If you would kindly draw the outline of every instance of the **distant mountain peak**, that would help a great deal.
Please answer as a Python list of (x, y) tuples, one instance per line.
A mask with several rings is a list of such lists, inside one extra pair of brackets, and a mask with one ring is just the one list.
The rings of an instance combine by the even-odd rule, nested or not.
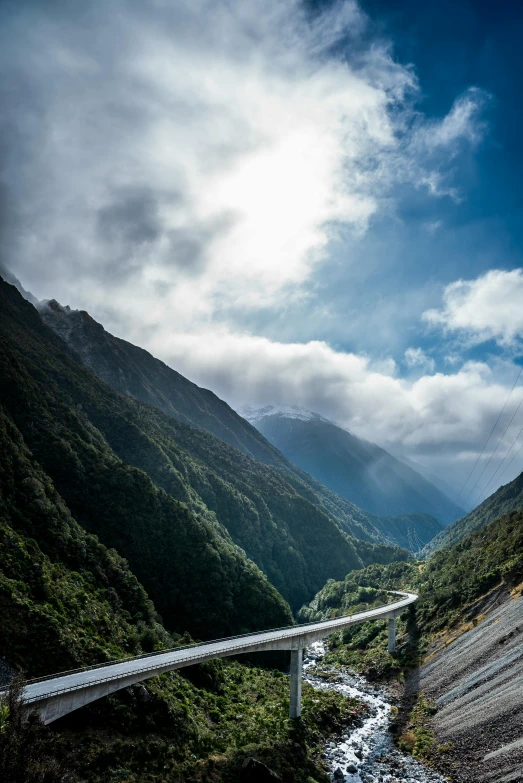
[[(358, 437), (334, 422), (310, 410), (291, 404), (276, 405), (248, 404), (239, 409), (239, 413), (261, 432), (263, 436), (292, 462), (334, 492), (369, 513), (387, 518), (412, 514), (430, 516), (445, 524), (454, 520), (456, 510), (447, 496), (412, 467), (400, 461), (378, 445)], [(425, 533), (434, 535), (435, 527), (424, 523)], [(410, 548), (421, 548), (413, 543)]]
[(252, 424), (257, 421), (269, 416), (277, 416), (304, 421), (309, 421), (313, 420), (322, 421), (329, 424), (334, 424), (319, 414), (295, 405), (282, 404), (278, 405), (268, 404), (246, 404), (239, 409), (238, 413), (244, 418)]

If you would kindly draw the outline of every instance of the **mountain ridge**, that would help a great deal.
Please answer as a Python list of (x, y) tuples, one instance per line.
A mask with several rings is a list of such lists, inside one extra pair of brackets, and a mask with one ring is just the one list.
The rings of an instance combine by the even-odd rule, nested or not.
[[(381, 520), (326, 487), (314, 477), (291, 462), (252, 425), (212, 392), (202, 389), (144, 350), (110, 334), (85, 311), (73, 310), (52, 300), (40, 304), (39, 311), (44, 322), (74, 350), (85, 364), (117, 391), (152, 405), (177, 420), (211, 433), (247, 455), (277, 469), (298, 493), (305, 496), (335, 520), (339, 527), (350, 536), (369, 542), (394, 544), (407, 547), (411, 538), (411, 529), (420, 523), (421, 517), (408, 519)], [(295, 415), (303, 417), (303, 409), (290, 406)], [(431, 522), (429, 526), (432, 537), (438, 530)], [(305, 412), (305, 418), (322, 418), (315, 414)]]
[[(322, 506), (312, 489), (293, 476), (258, 462), (209, 433), (174, 419), (152, 406), (116, 392), (82, 363), (81, 357), (45, 324), (35, 309), (16, 294), (14, 287), (0, 284), (0, 324), (4, 341), (2, 384), (16, 422), (33, 453), (50, 474), (61, 494), (84, 526), (126, 557), (165, 619), (179, 599), (179, 588), (161, 587), (161, 579), (171, 581), (165, 548), (145, 539), (151, 567), (142, 563), (140, 539), (149, 524), (169, 540), (171, 514), (176, 516), (181, 533), (187, 525), (194, 535), (219, 541), (238, 565), (247, 552), (246, 573), (251, 573), (255, 562), (271, 581), (270, 596), (274, 585), (295, 606), (329, 576), (381, 558), (392, 559), (401, 555), (400, 550), (347, 537)], [(124, 481), (130, 481), (131, 495), (138, 492), (133, 509), (122, 490)], [(229, 629), (216, 628), (208, 632), (226, 636)], [(40, 411), (42, 415), (30, 420), (26, 411)], [(188, 566), (175, 551), (181, 571)], [(205, 566), (204, 558), (194, 569), (196, 575)], [(94, 480), (81, 479), (87, 467)], [(123, 508), (134, 522), (129, 530)], [(149, 494), (149, 507), (142, 506)], [(213, 628), (208, 617), (206, 625)]]
[(291, 406), (261, 406), (245, 405), (238, 410), (274, 445), (282, 451), (287, 458), (308, 472), (331, 489), (370, 513), (381, 516), (391, 516), (412, 513), (425, 513), (435, 517), (442, 524), (452, 518), (453, 504), (442, 492), (416, 471), (375, 444), (357, 437), (333, 422), (317, 414)]
[(509, 513), (523, 509), (523, 473), (507, 484), (500, 487), (479, 505), (467, 514), (457, 520), (438, 534), (434, 539), (427, 543), (421, 552), (421, 556), (426, 558), (446, 548), (456, 545), (471, 533), (482, 529), (497, 519)]

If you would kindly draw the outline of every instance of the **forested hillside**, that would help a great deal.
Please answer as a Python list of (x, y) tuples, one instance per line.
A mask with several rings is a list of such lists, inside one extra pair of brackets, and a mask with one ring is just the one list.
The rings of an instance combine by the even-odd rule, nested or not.
[[(83, 362), (114, 389), (136, 399), (153, 405), (175, 419), (212, 433), (242, 452), (278, 469), (295, 490), (333, 518), (341, 529), (349, 535), (364, 540), (391, 544), (417, 551), (438, 532), (441, 526), (429, 514), (409, 514), (379, 518), (337, 494), (291, 462), (254, 427), (211, 392), (196, 385), (142, 349), (110, 334), (86, 312), (70, 309), (52, 300), (40, 304), (38, 310), (44, 322), (80, 356)], [(352, 478), (359, 485), (360, 477), (358, 472)], [(381, 491), (377, 484), (373, 491), (379, 495)], [(411, 471), (402, 465), (401, 470)]]
[(523, 473), (508, 484), (501, 487), (478, 506), (466, 515), (456, 521), (440, 533), (424, 547), (422, 553), (423, 557), (429, 557), (435, 552), (444, 548), (452, 546), (462, 540), (472, 531), (482, 529), (491, 522), (508, 513), (515, 510), (523, 509)]
[[(509, 589), (523, 581), (523, 511), (513, 511), (480, 530), (471, 533), (455, 546), (437, 552), (425, 563), (395, 563), (388, 565), (375, 564), (365, 569), (348, 574), (343, 581), (330, 580), (308, 605), (301, 609), (299, 616), (302, 621), (320, 620), (364, 609), (375, 602), (382, 603), (387, 599), (382, 590), (408, 589), (420, 594), (414, 607), (417, 629), (422, 641), (430, 639), (434, 634), (450, 628), (466, 617), (468, 608), (495, 587), (503, 585)], [(359, 627), (346, 629), (334, 642), (337, 658), (368, 671), (375, 667), (384, 671), (398, 664), (386, 651), (386, 631), (383, 623), (367, 623)], [(400, 631), (405, 632), (405, 620), (400, 625)]]
[(410, 551), (417, 554), (424, 544), (442, 531), (443, 527), (432, 515), (423, 513), (411, 513), (409, 514), (400, 514), (389, 517), (375, 517), (374, 523), (379, 532), (390, 541), (394, 541)]
[(230, 537), (259, 565), (279, 591), (297, 608), (329, 578), (378, 559), (387, 561), (399, 556), (398, 551), (348, 539), (321, 507), (311, 490), (301, 493), (274, 468), (264, 466), (207, 433), (181, 423), (154, 408), (114, 392), (85, 367), (65, 343), (43, 324), (35, 309), (22, 299), (14, 287), (1, 283), (0, 298), (2, 400), (33, 454), (51, 478), (77, 520), (109, 546), (117, 547), (150, 594), (169, 629), (190, 629), (198, 636), (207, 638), (260, 625), (247, 617), (259, 599), (259, 621), (280, 625), (289, 617), (279, 595), (234, 545)]
[(84, 363), (115, 390), (157, 407), (165, 413), (181, 421), (209, 431), (236, 448), (266, 464), (277, 465), (285, 462), (281, 454), (257, 430), (212, 392), (198, 386), (143, 349), (112, 335), (86, 312), (63, 307), (53, 299), (39, 305), (39, 312), (45, 323), (79, 353)]
[(10, 664), (21, 667), (34, 676), (150, 650), (159, 645), (171, 643), (171, 639), (160, 624), (152, 603), (124, 560), (113, 550), (109, 550), (79, 526), (50, 480), (28, 451), (18, 430), (0, 406), (0, 601), (2, 620), (0, 639), (0, 657), (6, 657)]
[[(93, 703), (53, 725), (52, 730), (33, 730), (23, 721), (24, 735), (16, 727), (16, 715), (0, 713), (0, 778), (19, 783), (106, 782), (109, 778), (141, 783), (145, 763), (149, 783), (197, 781), (241, 781), (244, 761), (255, 754), (288, 780), (325, 779), (320, 758), (322, 738), (358, 718), (362, 706), (337, 694), (304, 692), (304, 722), (296, 734), (288, 722), (288, 680), (282, 674), (225, 661), (215, 662), (158, 677)], [(190, 637), (173, 639), (162, 625), (154, 607), (124, 559), (82, 529), (44, 471), (31, 454), (12, 420), (0, 405), (0, 607), (2, 622), (0, 637), (1, 678), (6, 676), (6, 667), (22, 668), (26, 677), (39, 676), (191, 641)], [(230, 573), (231, 555), (209, 529), (203, 550), (195, 540), (196, 554), (216, 570), (211, 584), (191, 578), (171, 584), (190, 600), (195, 611), (217, 628), (217, 618), (222, 612), (221, 628), (241, 629), (240, 623), (278, 623), (291, 621), (287, 608), (271, 586), (240, 553), (235, 560), (244, 576)], [(237, 590), (226, 583), (235, 579), (246, 595), (238, 602)], [(238, 625), (231, 624), (231, 610), (239, 612)], [(191, 567), (198, 567), (188, 550), (184, 551)], [(174, 578), (179, 576), (179, 565), (173, 561)], [(131, 487), (132, 473), (127, 473), (127, 487)], [(240, 617), (243, 609), (250, 611), (250, 617)], [(152, 497), (143, 484), (147, 500)], [(182, 614), (175, 621), (184, 624)], [(172, 525), (181, 523), (171, 516)]]

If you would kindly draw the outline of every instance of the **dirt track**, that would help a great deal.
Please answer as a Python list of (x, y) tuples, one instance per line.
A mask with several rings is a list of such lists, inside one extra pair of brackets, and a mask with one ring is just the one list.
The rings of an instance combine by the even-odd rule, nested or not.
[(496, 605), (482, 622), (436, 653), (411, 679), (409, 686), (410, 692), (421, 691), (437, 703), (438, 710), (432, 721), (438, 744), (454, 743), (454, 747), (445, 755), (444, 770), (456, 783), (521, 783), (523, 779), (523, 596), (512, 600), (508, 593), (497, 597)]

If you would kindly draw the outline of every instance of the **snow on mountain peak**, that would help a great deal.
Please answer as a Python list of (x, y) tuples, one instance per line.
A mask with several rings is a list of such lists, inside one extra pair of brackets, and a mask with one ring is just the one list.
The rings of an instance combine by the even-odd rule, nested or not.
[(305, 421), (312, 420), (317, 420), (330, 423), (328, 420), (318, 414), (294, 405), (275, 405), (247, 404), (239, 408), (238, 412), (241, 416), (252, 424), (261, 419), (270, 416), (277, 416)]

